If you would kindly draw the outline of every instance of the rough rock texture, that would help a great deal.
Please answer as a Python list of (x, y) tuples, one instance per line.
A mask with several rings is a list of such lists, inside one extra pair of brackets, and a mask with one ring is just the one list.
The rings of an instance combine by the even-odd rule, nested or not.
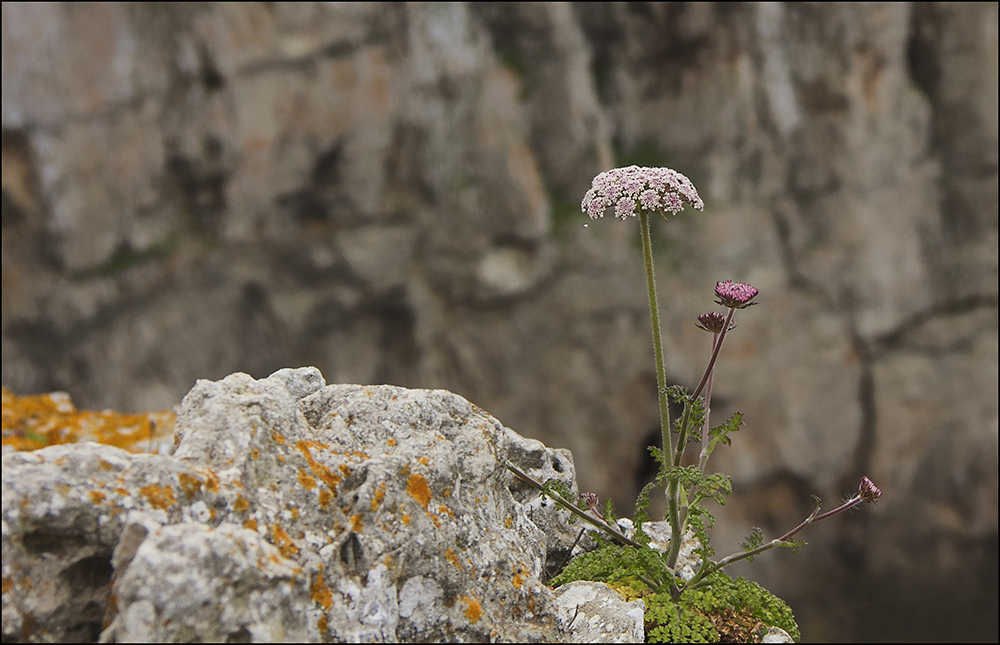
[[(755, 524), (773, 536), (796, 524), (811, 508), (813, 493), (834, 502), (867, 473), (886, 493), (880, 505), (810, 530), (805, 551), (767, 555), (738, 573), (761, 581), (798, 611), (805, 640), (952, 640), (997, 607), (997, 4), (590, 3), (395, 3), (134, 5), (4, 4), (2, 41), (3, 195), (2, 381), (19, 394), (65, 389), (80, 407), (138, 412), (172, 407), (198, 378), (218, 378), (237, 370), (261, 377), (286, 364), (316, 364), (331, 381), (449, 389), (489, 409), (523, 434), (574, 451), (583, 487), (627, 508), (645, 475), (645, 447), (657, 433), (656, 391), (636, 227), (611, 221), (585, 224), (577, 205), (594, 174), (617, 164), (669, 165), (693, 178), (707, 211), (657, 226), (656, 249), (669, 378), (693, 386), (709, 348), (693, 317), (711, 308), (711, 288), (720, 278), (749, 281), (761, 290), (760, 305), (742, 314), (715, 381), (715, 416), (742, 409), (748, 425), (717, 463), (736, 476), (736, 497), (719, 515), (716, 549), (729, 553)], [(996, 640), (996, 624), (988, 622), (969, 639)]]
[(565, 609), (570, 615), (573, 643), (641, 643), (645, 642), (644, 625), (645, 604), (641, 599), (627, 603), (613, 590), (604, 583), (581, 581), (577, 581), (563, 585), (556, 589), (555, 595), (557, 604)]
[[(540, 579), (549, 551), (565, 551), (570, 545), (542, 532), (507, 488), (513, 479), (502, 461), (508, 459), (536, 476), (549, 469), (571, 487), (576, 477), (571, 456), (518, 436), (480, 409), (452, 393), (383, 386), (325, 385), (317, 369), (283, 370), (260, 382), (240, 372), (217, 382), (199, 381), (183, 401), (175, 430), (177, 448), (173, 455), (134, 454), (96, 443), (69, 444), (3, 456), (3, 639), (132, 641), (417, 641), (569, 641), (567, 617)], [(543, 508), (533, 514), (552, 525)]]

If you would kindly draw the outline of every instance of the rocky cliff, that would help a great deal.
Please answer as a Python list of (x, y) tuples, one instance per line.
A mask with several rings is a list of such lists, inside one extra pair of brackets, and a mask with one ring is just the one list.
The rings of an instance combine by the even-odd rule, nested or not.
[(2, 379), (17, 393), (67, 390), (81, 407), (142, 411), (171, 407), (201, 378), (218, 378), (238, 370), (260, 377), (286, 365), (317, 365), (329, 381), (449, 389), (482, 406), (522, 434), (574, 452), (581, 487), (628, 505), (646, 473), (645, 447), (658, 432), (655, 381), (636, 225), (604, 220), (589, 225), (577, 206), (593, 175), (616, 164), (668, 165), (690, 176), (706, 201), (705, 211), (658, 225), (655, 243), (669, 379), (692, 387), (710, 350), (693, 317), (710, 309), (714, 281), (734, 278), (760, 288), (760, 305), (742, 315), (715, 377), (715, 415), (743, 410), (748, 424), (716, 465), (735, 475), (736, 497), (719, 515), (717, 550), (729, 552), (753, 524), (772, 534), (798, 523), (817, 494), (833, 502), (866, 473), (886, 492), (878, 508), (817, 529), (807, 550), (762, 557), (746, 572), (790, 602), (808, 639), (955, 639), (953, 629), (970, 629), (969, 638), (996, 639), (996, 626), (972, 617), (995, 613), (997, 581), (997, 4), (747, 4), (543, 3), (188, 5), (19, 5), (3, 5), (3, 214)]

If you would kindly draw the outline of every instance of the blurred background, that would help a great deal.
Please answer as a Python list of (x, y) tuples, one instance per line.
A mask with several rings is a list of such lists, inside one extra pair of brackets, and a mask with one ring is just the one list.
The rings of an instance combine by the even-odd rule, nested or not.
[(595, 173), (620, 165), (670, 166), (692, 178), (706, 207), (653, 226), (668, 379), (693, 388), (708, 359), (711, 337), (695, 327), (695, 316), (714, 309), (714, 283), (732, 278), (759, 288), (758, 306), (739, 312), (714, 377), (713, 421), (742, 410), (746, 425), (708, 464), (733, 476), (735, 494), (717, 514), (714, 549), (727, 556), (756, 525), (773, 538), (805, 518), (818, 494), (831, 509), (867, 474), (885, 492), (881, 501), (806, 530), (804, 549), (771, 551), (731, 572), (758, 581), (791, 604), (807, 641), (997, 641), (998, 347), (998, 4), (510, 3), (2, 4), (2, 382), (17, 394), (67, 390), (78, 407), (140, 412), (174, 407), (199, 378), (218, 379), (239, 370), (261, 378), (282, 367), (317, 366), (329, 381), (450, 389), (484, 408), (513, 430), (574, 453), (580, 488), (614, 500), (624, 515), (653, 470), (645, 447), (658, 439), (656, 383), (637, 221), (588, 220), (578, 206)]

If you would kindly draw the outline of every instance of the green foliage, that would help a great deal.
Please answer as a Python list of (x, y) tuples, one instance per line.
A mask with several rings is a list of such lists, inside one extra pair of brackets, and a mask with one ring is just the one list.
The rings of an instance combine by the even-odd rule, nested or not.
[(666, 565), (665, 556), (654, 549), (605, 544), (596, 550), (578, 555), (550, 583), (554, 588), (578, 580), (585, 580), (603, 582), (621, 582), (637, 590), (648, 588), (654, 591), (665, 591), (673, 581), (673, 577)]
[[(753, 527), (750, 534), (745, 541), (741, 542), (740, 545), (744, 552), (749, 552), (761, 546), (764, 540), (762, 530), (758, 527)], [(753, 556), (750, 556), (746, 559), (750, 562), (753, 562)]]
[(726, 422), (709, 430), (710, 440), (706, 452), (709, 456), (713, 452), (716, 446), (720, 443), (728, 446), (731, 445), (731, 439), (728, 435), (733, 432), (737, 432), (742, 424), (742, 412), (735, 412)]
[(707, 576), (709, 584), (706, 588), (690, 590), (676, 598), (664, 593), (655, 594), (645, 599), (647, 607), (645, 617), (648, 642), (738, 642), (759, 637), (763, 629), (751, 629), (759, 623), (784, 629), (798, 642), (800, 634), (792, 612), (785, 603), (755, 583), (741, 578), (733, 579), (720, 571)]

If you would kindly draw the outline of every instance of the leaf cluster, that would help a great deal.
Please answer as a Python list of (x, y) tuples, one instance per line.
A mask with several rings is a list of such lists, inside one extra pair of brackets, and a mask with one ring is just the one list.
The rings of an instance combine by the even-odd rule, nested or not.
[(755, 583), (741, 578), (733, 579), (720, 571), (709, 575), (707, 587), (689, 591), (675, 598), (661, 592), (645, 598), (647, 609), (645, 615), (647, 642), (745, 642), (749, 639), (758, 641), (767, 626), (781, 627), (798, 642), (800, 634), (791, 611), (784, 602)]
[(638, 549), (634, 547), (611, 544), (604, 544), (595, 550), (576, 556), (550, 583), (554, 588), (578, 580), (584, 580), (609, 583), (623, 583), (638, 592), (648, 588), (656, 592), (665, 591), (673, 581), (674, 577), (667, 567), (664, 554), (650, 548)]

